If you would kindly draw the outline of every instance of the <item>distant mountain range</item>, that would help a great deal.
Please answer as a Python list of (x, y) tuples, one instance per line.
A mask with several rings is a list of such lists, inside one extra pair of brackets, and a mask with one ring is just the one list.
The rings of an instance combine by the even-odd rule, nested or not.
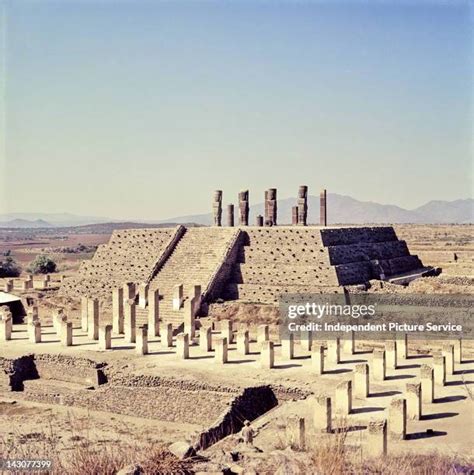
[[(329, 192), (327, 199), (328, 203), (328, 218), (329, 224), (368, 224), (402, 223), (433, 224), (449, 223), (464, 224), (474, 222), (474, 200), (470, 198), (452, 201), (431, 201), (417, 208), (409, 210), (393, 205), (386, 205), (373, 202), (360, 201), (350, 197)], [(103, 223), (118, 223), (124, 220), (113, 220), (105, 217), (81, 216), (65, 213), (58, 214), (38, 213), (13, 213), (0, 215), (0, 228), (43, 228), (79, 226)], [(194, 223), (204, 225), (212, 224), (212, 213), (176, 217), (164, 220), (132, 220), (136, 223), (162, 224), (167, 223)], [(278, 199), (278, 222), (282, 224), (291, 223), (291, 209), (296, 203), (296, 198)], [(308, 220), (310, 224), (319, 222), (319, 197), (308, 196)], [(255, 216), (265, 213), (263, 203), (258, 203), (250, 207), (250, 220), (252, 225), (255, 221)], [(223, 224), (226, 220), (224, 205), (223, 216)]]

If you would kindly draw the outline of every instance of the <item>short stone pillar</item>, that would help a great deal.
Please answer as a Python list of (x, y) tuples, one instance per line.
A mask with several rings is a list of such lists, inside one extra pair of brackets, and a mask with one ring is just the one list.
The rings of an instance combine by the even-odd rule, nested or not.
[(387, 454), (387, 420), (377, 421), (369, 421), (368, 429), (367, 446), (366, 445), (367, 452), (367, 456), (372, 458), (385, 457)]
[(374, 381), (384, 381), (386, 377), (386, 357), (385, 350), (377, 349), (373, 351), (372, 360), (372, 368), (371, 368)]
[(298, 206), (293, 206), (292, 209), (292, 225), (298, 225)]
[(209, 324), (209, 326), (201, 326), (201, 327), (199, 331), (199, 345), (201, 350), (205, 352), (213, 351), (212, 350), (212, 328)]
[(396, 333), (397, 353), (399, 357), (403, 359), (407, 359), (408, 355), (408, 338), (407, 333), (403, 333), (399, 332), (400, 333)]
[(129, 300), (135, 300), (136, 294), (136, 287), (135, 283), (131, 282), (128, 282), (123, 285), (124, 302), (125, 302)]
[(265, 193), (264, 209), (265, 221), (265, 225), (269, 226), (273, 226), (277, 225), (277, 188), (269, 188)]
[(324, 372), (324, 346), (318, 343), (313, 345), (311, 354), (312, 366), (313, 371), (318, 375), (322, 375)]
[(256, 223), (255, 223), (257, 227), (262, 227), (264, 223), (264, 219), (262, 215), (257, 215), (256, 218)]
[(189, 298), (184, 303), (184, 318), (183, 316), (184, 322), (184, 332), (189, 335), (189, 337), (191, 340), (195, 338), (195, 332), (196, 326), (195, 319), (192, 302)]
[(455, 340), (454, 345), (454, 361), (459, 364), (462, 363), (462, 340), (463, 339), (459, 338)]
[(294, 334), (290, 332), (286, 336), (285, 334), (283, 338), (281, 341), (281, 354), (284, 359), (286, 359), (290, 360), (294, 358)]
[(160, 328), (161, 340), (161, 346), (165, 348), (169, 348), (173, 347), (173, 328), (171, 323), (162, 323)]
[(338, 337), (334, 337), (336, 338), (332, 338), (327, 341), (328, 349), (327, 356), (328, 362), (332, 364), (336, 364), (340, 363), (340, 338)]
[(343, 339), (344, 348), (344, 352), (349, 355), (354, 355), (355, 353), (355, 331), (351, 331), (347, 333)]
[(180, 284), (175, 286), (173, 290), (173, 294), (172, 307), (173, 311), (179, 311), (182, 305), (184, 298), (184, 289), (183, 284)]
[(229, 204), (227, 207), (227, 224), (229, 227), (233, 227), (234, 225), (234, 206), (233, 204)]
[(324, 189), (320, 191), (320, 225), (323, 226), (327, 226), (327, 191), (328, 190)]
[(88, 335), (89, 339), (98, 340), (99, 320), (99, 301), (96, 299), (88, 299)]
[(299, 186), (297, 203), (298, 207), (298, 225), (307, 226), (307, 201), (308, 187), (305, 185)]
[(238, 193), (239, 205), (239, 224), (242, 226), (248, 226), (249, 220), (249, 190), (243, 190)]
[(434, 403), (434, 371), (432, 367), (428, 365), (422, 364), (420, 370), (420, 376), (422, 395), (422, 403)]
[(39, 319), (38, 312), (38, 308), (37, 306), (33, 306), (27, 309), (27, 324), (30, 324)]
[(453, 375), (454, 373), (454, 345), (452, 344), (444, 344), (442, 348), (442, 354), (445, 358), (446, 366), (446, 374), (449, 375)]
[(177, 354), (180, 359), (189, 359), (189, 335), (185, 333), (181, 333), (177, 335), (176, 342), (176, 350)]
[(361, 363), (355, 365), (353, 385), (354, 389), (354, 397), (364, 399), (369, 396), (369, 387), (370, 383), (369, 378), (369, 365), (366, 363)]
[(82, 330), (87, 332), (88, 330), (88, 298), (83, 296), (82, 298), (81, 296), (81, 328)]
[(385, 343), (386, 361), (386, 367), (391, 369), (394, 370), (397, 368), (397, 350), (396, 341), (392, 340), (390, 340)]
[(39, 321), (38, 320), (34, 320), (28, 323), (28, 336), (29, 342), (34, 343), (40, 343), (41, 341), (41, 325)]
[(261, 368), (270, 369), (274, 367), (274, 345), (272, 341), (263, 341), (260, 345), (261, 351), (260, 360), (260, 364)]
[(14, 283), (12, 279), (7, 279), (4, 281), (4, 285), (3, 290), (8, 293), (13, 291)]
[(228, 362), (228, 341), (226, 337), (218, 337), (215, 341), (215, 356), (214, 361), (217, 363), (223, 364)]
[(407, 415), (407, 406), (406, 399), (402, 398), (395, 398), (391, 400), (388, 413), (388, 428), (389, 434), (391, 439), (398, 440), (404, 440), (406, 437)]
[(123, 288), (119, 287), (112, 290), (112, 311), (113, 331), (118, 334), (124, 334), (124, 295)]
[(112, 348), (112, 325), (106, 325), (99, 328), (99, 349), (102, 350), (108, 350)]
[(267, 325), (259, 325), (257, 328), (257, 343), (260, 344), (264, 342), (269, 340), (269, 326)]
[(241, 355), (248, 355), (250, 350), (249, 349), (249, 331), (246, 329), (239, 329), (238, 333), (237, 334), (237, 353)]
[(192, 303), (192, 308), (195, 316), (197, 316), (200, 310), (200, 308), (202, 297), (202, 289), (201, 285), (194, 285), (191, 287), (191, 291), (189, 297)]
[(444, 386), (446, 382), (446, 360), (445, 356), (433, 356), (434, 379), (435, 385), (440, 386)]
[(217, 226), (221, 226), (222, 224), (222, 197), (223, 193), (222, 190), (217, 190), (214, 192), (213, 207), (213, 213), (214, 225)]
[(159, 302), (160, 298), (158, 289), (153, 289), (149, 291), (148, 306), (148, 336), (152, 338), (160, 335), (160, 319)]
[(145, 283), (140, 283), (138, 287), (139, 300), (138, 303), (139, 308), (145, 309), (148, 303), (149, 284)]
[(148, 326), (149, 325), (145, 324), (141, 326), (138, 329), (136, 337), (136, 345), (135, 349), (136, 353), (140, 355), (144, 355), (148, 354)]
[(227, 319), (223, 319), (225, 320), (220, 320), (220, 336), (227, 339), (228, 344), (233, 342), (233, 328), (232, 321)]
[(287, 420), (287, 425), (286, 429), (287, 435), (286, 437), (291, 447), (298, 448), (299, 450), (303, 450), (307, 444), (305, 439), (306, 435), (305, 424), (305, 419), (300, 417), (292, 417)]
[(408, 418), (411, 420), (420, 420), (422, 415), (422, 394), (421, 383), (407, 383), (406, 388), (407, 414)]
[(124, 309), (124, 327), (125, 341), (129, 343), (136, 343), (136, 309), (135, 304), (133, 299), (130, 299), (125, 302)]
[(350, 414), (352, 410), (352, 381), (343, 381), (336, 386), (335, 399), (335, 410), (337, 414), (345, 416)]
[(12, 330), (12, 316), (11, 312), (4, 312), (2, 316), (1, 315), (0, 326), (0, 341), (6, 341), (11, 340)]
[(72, 346), (73, 344), (73, 329), (72, 322), (63, 321), (62, 323), (61, 321), (60, 338), (61, 344), (64, 346)]
[(313, 423), (316, 432), (331, 433), (332, 431), (332, 405), (331, 398), (326, 396), (317, 396), (315, 399), (315, 407)]
[(54, 309), (52, 315), (52, 319), (53, 327), (56, 333), (60, 334), (62, 329), (61, 324), (68, 320), (62, 309)]
[(302, 350), (311, 351), (313, 342), (313, 332), (311, 331), (301, 331), (300, 334), (300, 342)]

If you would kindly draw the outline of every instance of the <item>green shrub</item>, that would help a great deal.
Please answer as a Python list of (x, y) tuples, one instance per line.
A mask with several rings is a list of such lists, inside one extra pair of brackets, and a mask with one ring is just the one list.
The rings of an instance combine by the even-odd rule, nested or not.
[(8, 255), (5, 259), (0, 260), (0, 277), (17, 277), (21, 274), (21, 269), (14, 259)]
[(31, 273), (36, 274), (45, 274), (55, 272), (57, 267), (56, 263), (47, 255), (38, 255), (30, 264), (27, 270)]

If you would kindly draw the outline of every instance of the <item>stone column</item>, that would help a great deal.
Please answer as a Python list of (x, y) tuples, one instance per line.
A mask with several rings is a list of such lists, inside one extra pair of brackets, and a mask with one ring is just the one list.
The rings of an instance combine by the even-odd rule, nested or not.
[(287, 435), (287, 439), (290, 443), (290, 445), (295, 446), (300, 450), (303, 450), (305, 447), (305, 419), (300, 417), (292, 417), (287, 420), (287, 429), (286, 427)]
[(304, 185), (299, 187), (297, 204), (298, 206), (298, 224), (303, 226), (307, 226), (307, 201), (308, 187)]
[(281, 353), (283, 358), (286, 359), (290, 360), (294, 358), (294, 334), (292, 333), (287, 334), (289, 335), (284, 336), (284, 337), (281, 342)]
[(455, 363), (462, 363), (462, 340), (463, 339), (459, 338), (455, 340), (454, 349), (454, 359)]
[(420, 375), (422, 395), (422, 403), (434, 403), (434, 371), (432, 367), (428, 365), (422, 364), (420, 370)]
[(160, 335), (159, 300), (159, 289), (154, 289), (149, 291), (148, 306), (148, 336), (153, 338)]
[(331, 398), (326, 396), (317, 396), (315, 400), (314, 425), (315, 432), (332, 433), (332, 407)]
[(402, 440), (406, 438), (407, 414), (407, 408), (406, 399), (400, 398), (395, 398), (390, 401), (389, 412), (388, 426), (390, 437), (391, 439), (398, 440)]
[(12, 328), (12, 316), (11, 312), (7, 311), (6, 310), (1, 317), (0, 324), (0, 341), (6, 341), (11, 340)]
[(189, 359), (189, 335), (185, 333), (180, 333), (177, 336), (176, 342), (177, 354), (180, 359)]
[(145, 309), (147, 305), (148, 301), (149, 285), (146, 283), (141, 283), (139, 286), (139, 302), (138, 304), (140, 308)]
[(343, 381), (336, 386), (335, 401), (335, 409), (337, 414), (342, 415), (349, 415), (352, 410), (352, 381)]
[(163, 323), (162, 322), (160, 331), (161, 335), (161, 346), (165, 348), (169, 348), (173, 347), (173, 331), (172, 324), (170, 323)]
[(118, 334), (124, 334), (124, 307), (123, 309), (124, 298), (123, 287), (113, 289), (112, 295), (112, 305), (113, 327), (113, 331)]
[(453, 375), (454, 373), (454, 345), (450, 344), (444, 344), (442, 350), (442, 354), (445, 358), (446, 364), (446, 374), (449, 375)]
[(373, 351), (372, 360), (372, 372), (374, 381), (384, 381), (386, 376), (386, 359), (385, 350), (377, 349)]
[(31, 306), (27, 311), (27, 324), (30, 324), (39, 319), (38, 314), (38, 307), (34, 306)]
[(336, 337), (332, 338), (327, 341), (328, 349), (327, 360), (332, 364), (336, 364), (340, 363), (340, 339), (339, 337)]
[(227, 207), (227, 225), (230, 227), (234, 227), (234, 206), (233, 204), (229, 204)]
[(222, 338), (226, 338), (228, 343), (232, 343), (233, 341), (233, 328), (232, 321), (227, 319), (223, 319), (225, 320), (220, 320), (220, 334)]
[(323, 226), (327, 226), (327, 193), (326, 189), (323, 189), (320, 193), (320, 225)]
[(136, 338), (136, 345), (135, 349), (136, 353), (140, 355), (144, 355), (148, 354), (148, 326), (149, 325), (145, 324), (141, 326), (140, 326), (137, 333)]
[(220, 337), (215, 339), (215, 357), (214, 362), (219, 363), (223, 364), (228, 362), (228, 341), (226, 337)]
[(72, 346), (73, 344), (73, 329), (72, 322), (63, 321), (61, 324), (60, 338), (62, 346)]
[(264, 224), (264, 219), (262, 215), (257, 215), (256, 218), (256, 226), (258, 227), (262, 227)]
[(237, 353), (242, 354), (240, 355), (245, 355), (249, 354), (249, 331), (246, 329), (240, 329), (237, 334)]
[(133, 299), (130, 299), (125, 302), (124, 311), (124, 327), (125, 341), (128, 343), (136, 343), (136, 309), (135, 304)]
[(434, 379), (435, 385), (444, 386), (446, 382), (446, 360), (445, 356), (434, 356), (433, 359), (434, 375)]
[(354, 374), (354, 397), (364, 399), (369, 396), (369, 365), (366, 363), (359, 363), (361, 364), (356, 364)]
[(406, 388), (407, 412), (408, 418), (412, 420), (420, 420), (422, 415), (422, 397), (421, 393), (422, 391), (421, 387), (421, 383), (407, 383)]
[(88, 331), (88, 298), (86, 297), (81, 297), (81, 329), (84, 331)]
[(191, 340), (195, 338), (195, 320), (193, 308), (193, 302), (188, 298), (184, 303), (184, 332), (189, 335), (189, 337)]
[(387, 454), (387, 423), (386, 419), (381, 421), (370, 421), (368, 426), (368, 430), (367, 445), (366, 445), (368, 457), (372, 457), (376, 458), (381, 457), (385, 457)]
[(292, 225), (298, 225), (298, 206), (293, 206), (292, 209)]
[(324, 374), (324, 346), (321, 344), (315, 344), (312, 348), (311, 358), (312, 362), (312, 367), (316, 375), (320, 375)]
[(244, 191), (239, 192), (239, 224), (242, 226), (248, 226), (249, 220), (249, 191), (247, 190), (242, 190)]
[(205, 352), (208, 352), (212, 350), (212, 327), (210, 326), (201, 326), (200, 330), (199, 331), (199, 341), (200, 349)]
[(386, 367), (391, 369), (394, 370), (397, 368), (397, 352), (396, 341), (390, 340), (385, 343), (386, 361)]
[(125, 302), (130, 299), (135, 300), (136, 292), (136, 287), (135, 283), (131, 282), (128, 282), (123, 285), (124, 302)]
[(265, 225), (270, 226), (277, 225), (277, 192), (276, 188), (269, 188), (265, 193)]
[(313, 342), (313, 335), (312, 331), (301, 331), (300, 334), (300, 342), (302, 349), (307, 351), (311, 351)]
[(88, 335), (90, 339), (98, 340), (99, 315), (99, 301), (96, 299), (88, 299)]
[(39, 321), (35, 320), (28, 323), (28, 332), (29, 342), (34, 343), (40, 343), (41, 341), (41, 325)]
[(343, 340), (344, 344), (344, 350), (346, 354), (353, 355), (355, 354), (355, 333), (356, 332), (352, 331), (345, 335), (345, 336)]
[(262, 343), (269, 340), (269, 326), (267, 325), (259, 325), (257, 329), (257, 343), (261, 344)]
[(13, 291), (13, 280), (11, 279), (6, 279), (4, 282), (4, 287), (2, 288), (5, 290), (3, 291), (8, 293)]
[(172, 309), (175, 311), (179, 311), (182, 305), (184, 298), (184, 293), (183, 284), (179, 284), (181, 285), (176, 285), (173, 290), (173, 294)]
[(408, 355), (408, 338), (406, 333), (396, 333), (397, 352), (399, 356), (403, 359), (407, 359)]
[(260, 362), (260, 366), (263, 368), (270, 369), (274, 367), (274, 347), (273, 342), (269, 341), (263, 341), (260, 345), (261, 349)]
[(222, 190), (217, 190), (214, 192), (213, 203), (213, 221), (215, 226), (221, 226), (222, 224), (222, 194), (223, 196)]
[(106, 325), (99, 328), (99, 348), (102, 350), (108, 350), (112, 348), (112, 325)]

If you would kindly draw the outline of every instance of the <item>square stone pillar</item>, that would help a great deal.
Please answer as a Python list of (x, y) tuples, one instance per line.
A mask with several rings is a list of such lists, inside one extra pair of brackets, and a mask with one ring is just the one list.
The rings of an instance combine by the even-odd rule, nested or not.
[(301, 331), (300, 334), (300, 340), (301, 348), (306, 351), (311, 351), (313, 342), (313, 335), (312, 331)]
[(125, 341), (128, 343), (136, 343), (136, 308), (134, 300), (130, 299), (125, 302), (124, 309), (124, 325)]
[(435, 385), (444, 386), (446, 382), (446, 360), (445, 356), (434, 356), (433, 359), (434, 375), (434, 379)]
[(61, 333), (62, 328), (61, 326), (63, 322), (67, 321), (67, 318), (64, 313), (62, 309), (54, 309), (52, 315), (52, 319), (53, 327), (55, 331), (58, 335)]
[(184, 291), (183, 284), (179, 284), (181, 285), (176, 285), (173, 290), (173, 294), (172, 307), (173, 311), (179, 311), (182, 305), (184, 298)]
[(246, 329), (239, 329), (239, 330), (237, 334), (237, 353), (241, 355), (248, 355), (249, 353), (249, 331)]
[(304, 449), (306, 445), (305, 436), (305, 419), (300, 417), (292, 417), (287, 420), (287, 425), (286, 429), (287, 435), (286, 437), (291, 446), (296, 447), (300, 450)]
[(407, 359), (408, 355), (408, 338), (407, 333), (403, 333), (399, 332), (400, 333), (396, 333), (397, 353), (399, 357), (403, 359)]
[(220, 320), (220, 334), (222, 338), (226, 338), (228, 343), (229, 344), (233, 342), (233, 328), (232, 321), (227, 319), (223, 319), (225, 320)]
[(263, 368), (270, 369), (274, 367), (274, 345), (272, 341), (263, 341), (260, 345), (261, 349), (260, 362), (260, 366)]
[(135, 349), (136, 353), (140, 355), (144, 355), (148, 354), (148, 326), (149, 325), (145, 324), (138, 328), (138, 331), (136, 337), (136, 345)]
[(374, 381), (384, 381), (386, 377), (386, 357), (385, 350), (377, 349), (373, 351), (372, 360), (372, 373)]
[(331, 398), (326, 396), (317, 396), (315, 400), (314, 425), (315, 432), (332, 433), (332, 407)]
[(311, 356), (312, 364), (312, 368), (315, 374), (320, 375), (324, 374), (324, 346), (319, 343), (313, 345), (312, 350)]
[(328, 362), (332, 364), (336, 364), (340, 363), (340, 340), (339, 336), (334, 338), (328, 339), (327, 343), (328, 347), (327, 358)]
[(123, 285), (124, 303), (129, 300), (135, 300), (136, 294), (136, 287), (135, 283), (131, 282), (128, 282)]
[(392, 340), (390, 340), (385, 343), (386, 361), (386, 367), (391, 369), (394, 370), (397, 368), (397, 350), (396, 341)]
[(352, 410), (352, 381), (343, 381), (336, 386), (335, 401), (335, 410), (337, 414), (345, 416), (350, 414)]
[(192, 302), (189, 298), (184, 303), (184, 332), (189, 335), (189, 337), (191, 340), (195, 338), (195, 320)]
[(124, 332), (124, 296), (123, 288), (119, 287), (112, 290), (112, 311), (113, 331), (118, 334), (123, 334)]
[(292, 333), (287, 334), (289, 335), (284, 336), (284, 337), (281, 341), (281, 353), (283, 358), (286, 359), (290, 360), (294, 358), (294, 334)]
[(160, 326), (159, 295), (159, 289), (154, 289), (149, 291), (148, 302), (148, 336), (152, 338), (160, 335)]
[(453, 375), (454, 373), (454, 345), (452, 344), (444, 344), (442, 350), (442, 354), (445, 358), (446, 364), (446, 374), (449, 375)]
[(422, 403), (434, 403), (434, 371), (432, 367), (428, 365), (422, 364), (420, 370), (420, 375), (422, 394)]
[(201, 350), (205, 352), (213, 351), (212, 350), (212, 327), (210, 326), (201, 326), (200, 330), (199, 331), (199, 345)]
[(11, 312), (7, 311), (6, 311), (1, 318), (0, 323), (0, 341), (6, 341), (11, 340), (12, 328), (12, 316)]
[(367, 451), (367, 456), (373, 458), (385, 457), (387, 454), (387, 420), (377, 421), (369, 421), (368, 429), (368, 433), (366, 449)]
[(72, 346), (73, 344), (73, 331), (72, 322), (69, 322), (65, 321), (61, 323), (60, 338), (61, 344), (64, 346)]
[(28, 323), (28, 338), (30, 343), (40, 343), (41, 341), (41, 325), (39, 321), (35, 320)]
[(99, 301), (96, 299), (88, 299), (88, 335), (89, 339), (98, 340), (99, 318)]
[(180, 333), (179, 335), (178, 333), (176, 340), (176, 344), (177, 354), (180, 359), (189, 359), (189, 335), (185, 333)]
[(38, 314), (38, 308), (35, 306), (28, 308), (27, 313), (27, 324), (30, 324), (39, 319)]
[(148, 301), (149, 285), (146, 283), (141, 283), (138, 287), (139, 298), (139, 302), (138, 304), (139, 308), (145, 309), (148, 303)]
[(4, 285), (3, 290), (8, 293), (13, 291), (13, 287), (14, 287), (12, 279), (7, 279), (4, 281)]
[(99, 328), (99, 349), (104, 350), (108, 350), (112, 348), (112, 325), (106, 325)]
[(353, 331), (349, 331), (345, 336), (343, 340), (344, 346), (344, 352), (349, 355), (354, 355), (355, 353), (355, 332)]
[(463, 339), (459, 338), (455, 340), (454, 345), (454, 361), (459, 364), (462, 363), (462, 340)]
[(214, 361), (217, 363), (223, 364), (228, 362), (228, 341), (226, 337), (220, 337), (215, 339), (215, 356)]
[(354, 378), (353, 382), (354, 390), (354, 397), (364, 399), (369, 396), (369, 383), (370, 385), (369, 376), (369, 365), (366, 363), (359, 363), (361, 364), (356, 364), (354, 372)]
[(257, 329), (257, 343), (260, 344), (264, 342), (269, 340), (269, 326), (267, 325), (259, 325)]
[(421, 387), (421, 383), (407, 383), (406, 388), (407, 412), (408, 418), (412, 420), (420, 420), (422, 415), (422, 397), (421, 393), (422, 391)]
[(81, 296), (81, 328), (82, 330), (87, 332), (88, 330), (88, 298), (83, 296), (82, 298)]
[(390, 438), (396, 440), (404, 440), (406, 437), (407, 415), (407, 406), (406, 399), (402, 398), (393, 398), (390, 403), (389, 410), (388, 427)]
[(161, 346), (165, 348), (169, 348), (173, 347), (173, 328), (171, 323), (162, 323), (160, 328), (161, 338)]

